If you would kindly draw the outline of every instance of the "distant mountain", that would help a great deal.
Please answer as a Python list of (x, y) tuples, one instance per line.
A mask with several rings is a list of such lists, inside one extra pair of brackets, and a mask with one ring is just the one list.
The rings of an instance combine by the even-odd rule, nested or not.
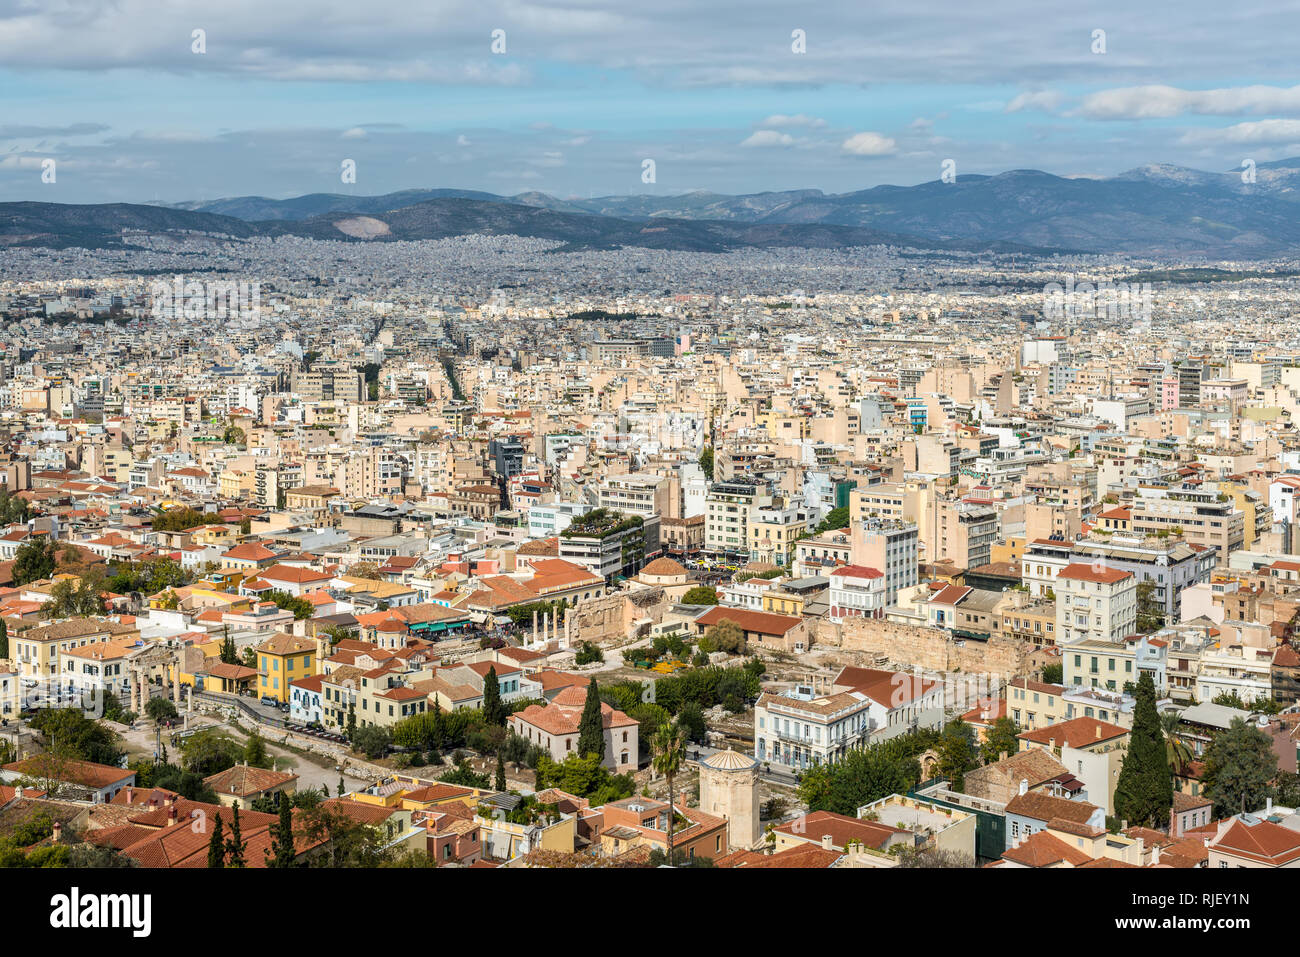
[(244, 238), (264, 234), (261, 227), (233, 217), (145, 205), (125, 204), (73, 205), (32, 202), (0, 203), (0, 246), (23, 246), (61, 248), (76, 246), (88, 248), (116, 247), (124, 245), (123, 230), (136, 230), (154, 234), (177, 232), (195, 232)]
[(838, 195), (807, 189), (732, 196), (702, 191), (673, 196), (640, 195), (561, 199), (536, 191), (508, 197), (465, 189), (414, 189), (377, 196), (314, 194), (284, 200), (244, 197), (162, 206), (60, 206), (38, 203), (0, 204), (0, 245), (119, 245), (123, 229), (162, 232), (185, 230), (243, 236), (293, 235), (361, 241), (440, 238), (468, 234), (528, 236), (562, 241), (569, 248), (643, 247), (706, 251), (781, 245), (821, 248), (880, 243), (941, 248), (1190, 256), (1221, 258), (1293, 255), (1300, 251), (1300, 158), (1256, 164), (1253, 182), (1243, 182), (1241, 170), (1208, 172), (1155, 163), (1108, 178), (1067, 178), (1035, 170), (1014, 170), (993, 176), (965, 175), (950, 183), (935, 181), (908, 187), (884, 186)]
[(719, 252), (742, 248), (787, 246), (825, 248), (880, 244), (966, 247), (962, 244), (937, 244), (874, 229), (828, 224), (735, 223), (663, 218), (631, 220), (585, 213), (571, 213), (515, 203), (458, 198), (439, 198), (380, 212), (333, 211), (301, 220), (280, 219), (253, 222), (215, 213), (145, 205), (117, 204), (76, 206), (41, 203), (0, 203), (0, 246), (25, 246), (107, 248), (131, 246), (132, 230), (155, 235), (189, 233), (238, 238), (293, 235), (324, 240), (361, 241), (425, 240), (467, 235), (511, 235), (556, 240), (571, 249), (631, 246), (704, 252)]
[(342, 194), (315, 193), (284, 200), (276, 200), (254, 196), (228, 198), (209, 201), (194, 201), (169, 205), (165, 207), (231, 216), (253, 222), (282, 220), (299, 221), (334, 212), (371, 213), (384, 212), (437, 198), (455, 197), (497, 202), (505, 201), (503, 196), (479, 191), (451, 189), (411, 189), (378, 196), (358, 196)]
[[(934, 246), (912, 237), (869, 228), (834, 224), (795, 224), (719, 221), (665, 217), (627, 219), (581, 212), (564, 212), (536, 205), (444, 197), (373, 215), (330, 213), (295, 223), (277, 224), (286, 232), (318, 239), (410, 240), (435, 239), (464, 235), (512, 235), (562, 241), (569, 248), (612, 248), (627, 246), (704, 252), (718, 252), (741, 248), (790, 246), (824, 248), (882, 244)], [(261, 229), (268, 224), (249, 224)]]

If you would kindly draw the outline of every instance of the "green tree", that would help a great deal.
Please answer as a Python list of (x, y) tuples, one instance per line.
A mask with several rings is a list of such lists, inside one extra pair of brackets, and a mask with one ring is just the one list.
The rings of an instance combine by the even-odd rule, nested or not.
[(42, 538), (31, 540), (18, 547), (11, 570), (13, 585), (22, 585), (50, 577), (56, 567), (56, 554), (55, 545), (52, 540)]
[(743, 629), (734, 620), (723, 618), (707, 629), (698, 641), (698, 648), (705, 653), (720, 651), (735, 655), (745, 654), (748, 650)]
[(1062, 684), (1063, 680), (1063, 664), (1059, 663), (1053, 663), (1044, 665), (1041, 671), (1043, 682), (1051, 684)]
[(149, 700), (145, 707), (145, 714), (157, 724), (176, 719), (178, 715), (176, 707), (169, 699), (161, 697), (154, 697)]
[(579, 648), (575, 656), (575, 664), (579, 666), (594, 663), (603, 662), (604, 658), (602, 650), (597, 645), (592, 642), (583, 640), (580, 644)]
[[(296, 855), (292, 822), (292, 802), (281, 798), (278, 811), (279, 815), (278, 822), (273, 832), (271, 846), (265, 854), (267, 867), (280, 868), (289, 868), (295, 865)], [(342, 782), (340, 778), (340, 796), (342, 796)]]
[(850, 519), (848, 506), (842, 506), (830, 510), (813, 531), (816, 536), (825, 532), (849, 527)]
[(818, 765), (803, 772), (799, 782), (798, 795), (811, 811), (824, 810), (854, 816), (858, 808), (893, 793), (906, 794), (920, 783), (921, 768), (917, 756), (937, 743), (937, 735), (932, 731), (917, 731), (895, 737), (887, 741), (851, 751), (836, 763)]
[(223, 626), (223, 639), (220, 649), (220, 661), (227, 664), (238, 664), (239, 660), (238, 653), (234, 639), (228, 635), (227, 626)]
[(243, 758), (245, 764), (252, 767), (265, 768), (269, 767), (271, 763), (264, 741), (259, 733), (253, 731), (248, 737), (245, 743)]
[(1115, 789), (1114, 800), (1115, 816), (1128, 820), (1130, 824), (1157, 827), (1167, 823), (1173, 800), (1173, 781), (1167, 757), (1167, 750), (1157, 711), (1155, 686), (1150, 671), (1142, 670), (1135, 691), (1134, 723), (1130, 731), (1128, 749), (1124, 756)]
[(242, 831), (237, 801), (232, 808), (231, 817), (231, 833), (226, 843), (226, 866), (233, 868), (245, 868), (245, 852), (247, 843), (242, 837)]
[(978, 765), (974, 731), (971, 727), (959, 719), (954, 719), (946, 724), (941, 734), (937, 749), (938, 753), (937, 771), (938, 776), (948, 779), (953, 790), (960, 792), (964, 787), (964, 774)]
[(349, 702), (347, 718), (345, 728), (345, 732), (348, 739), (349, 743), (355, 743), (355, 738), (357, 731), (357, 723), (355, 709), (355, 700)]
[(1137, 589), (1137, 618), (1136, 627), (1139, 632), (1147, 634), (1157, 631), (1165, 625), (1165, 610), (1155, 598), (1156, 583), (1152, 580), (1139, 582)]
[(30, 519), (30, 508), (25, 499), (10, 494), (7, 488), (0, 488), (0, 524), (4, 525), (17, 524), (24, 524)]
[(295, 620), (304, 620), (312, 617), (314, 613), (314, 606), (307, 599), (291, 595), (286, 592), (278, 590), (271, 590), (265, 594), (264, 599), (274, 602), (278, 608), (291, 611), (294, 615)]
[(41, 733), (46, 742), (48, 750), (57, 752), (67, 760), (79, 760), (116, 766), (125, 753), (121, 746), (121, 740), (115, 732), (84, 714), (80, 709), (71, 708), (57, 709), (41, 709), (29, 722), (30, 727)]
[(681, 598), (681, 603), (689, 605), (717, 605), (719, 601), (716, 588), (712, 586), (699, 585), (688, 589)]
[(1277, 775), (1278, 761), (1270, 737), (1257, 727), (1240, 718), (1234, 718), (1229, 728), (1215, 737), (1206, 751), (1203, 779), (1206, 795), (1212, 799), (1216, 816), (1222, 817), (1255, 809), (1264, 803), (1270, 792), (1271, 783)]
[(581, 755), (596, 754), (600, 761), (604, 760), (606, 747), (600, 698), (596, 680), (593, 678), (588, 685), (583, 710), (579, 722), (578, 753)]
[(714, 477), (714, 449), (710, 446), (705, 446), (699, 456), (698, 463), (703, 471), (706, 480), (712, 481)]
[(483, 718), (485, 723), (490, 726), (503, 727), (506, 721), (507, 713), (500, 696), (499, 683), (494, 666), (490, 666), (484, 678), (483, 709)]
[(184, 740), (181, 746), (185, 769), (205, 777), (215, 774), (235, 766), (243, 755), (243, 748), (229, 734), (213, 729), (209, 729), (192, 735)]
[(208, 852), (208, 860), (207, 867), (212, 868), (224, 868), (227, 849), (224, 837), (222, 820), (220, 815), (214, 815), (215, 821), (210, 838)]
[(703, 714), (703, 710), (698, 702), (693, 701), (685, 703), (678, 714), (677, 720), (690, 741), (703, 742), (707, 731), (707, 725)]
[(0, 662), (9, 659), (9, 646), (7, 621), (2, 617), (0, 617)]
[(357, 749), (363, 752), (368, 758), (375, 759), (382, 757), (387, 753), (391, 740), (391, 734), (387, 728), (374, 725), (368, 725), (355, 729), (351, 736), (351, 744)]
[(102, 614), (104, 609), (98, 584), (88, 577), (78, 580), (75, 584), (70, 578), (59, 581), (51, 588), (49, 601), (44, 604), (41, 610), (46, 617), (53, 618), (86, 617)]
[(996, 719), (987, 730), (981, 749), (982, 757), (986, 763), (996, 762), (1004, 755), (1015, 755), (1019, 749), (1019, 742), (1017, 736), (1020, 732), (1015, 722), (1008, 717), (1003, 716)]
[(494, 785), (496, 790), (504, 792), (506, 789), (506, 783), (504, 759), (501, 753), (498, 751)]
[(667, 781), (669, 810), (666, 840), (666, 852), (668, 859), (672, 860), (673, 848), (674, 828), (676, 813), (674, 802), (674, 779), (684, 761), (686, 734), (677, 724), (667, 722), (660, 727), (652, 742), (652, 766), (656, 772), (665, 776)]
[(1160, 723), (1166, 746), (1166, 758), (1172, 773), (1179, 776), (1193, 760), (1194, 756), (1193, 750), (1178, 733), (1181, 725), (1181, 716), (1176, 712), (1171, 711), (1160, 714)]

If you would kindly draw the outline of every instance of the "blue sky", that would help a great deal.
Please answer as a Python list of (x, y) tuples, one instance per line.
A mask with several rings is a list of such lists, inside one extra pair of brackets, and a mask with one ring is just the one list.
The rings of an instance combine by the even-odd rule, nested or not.
[[(995, 0), (978, 5), (920, 0), (885, 11), (859, 2), (781, 3), (758, 0), (624, 2), (499, 0), (363, 3), (230, 0), (219, 5), (179, 0), (0, 0), (0, 199), (87, 202), (206, 199), (250, 193), (281, 197), (319, 191), (373, 194), (414, 187), (460, 187), (507, 193), (539, 189), (559, 196), (816, 188), (834, 192), (936, 179), (944, 160), (953, 159), (960, 175), (1030, 167), (1068, 176), (1106, 176), (1150, 162), (1219, 170), (1300, 154), (1300, 60), (1294, 49), (1300, 2), (1275, 3), (1065, 4)], [(357, 183), (339, 181), (344, 159), (356, 161)], [(656, 161), (656, 182), (640, 179), (645, 158)], [(492, 52), (492, 31), (505, 30), (505, 53)], [(41, 182), (42, 163), (56, 161), (55, 182)], [(794, 50), (794, 31), (804, 31), (805, 53)], [(197, 29), (204, 30), (204, 53), (192, 50)], [(1105, 52), (1095, 52), (1097, 30), (1104, 31)]]

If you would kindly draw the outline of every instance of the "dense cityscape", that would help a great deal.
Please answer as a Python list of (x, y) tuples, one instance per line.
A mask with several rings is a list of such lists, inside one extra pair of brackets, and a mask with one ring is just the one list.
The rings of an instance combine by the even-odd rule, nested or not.
[(707, 254), (637, 249), (569, 252), (537, 239), (473, 237), (365, 246), (303, 239), (154, 238), (135, 250), (11, 249), (2, 254), (3, 582), (4, 852), (7, 863), (159, 867), (413, 866), (464, 867), (1285, 867), (1300, 859), (1297, 772), (1300, 590), (1297, 282), (1288, 264), (1113, 262), (1094, 256), (959, 254), (890, 247)]
[[(435, 914), (481, 932), (488, 908), (511, 907), (529, 945), (570, 930), (660, 949), (714, 939), (739, 918), (759, 946), (811, 946), (810, 922), (752, 900), (803, 899), (823, 880), (843, 926), (886, 924), (930, 948), (969, 931), (1015, 932), (1018, 903), (1073, 945), (1143, 934), (1288, 934), (1286, 869), (1300, 869), (1300, 116), (1293, 0), (1146, 8), (1105, 0), (1080, 8), (1000, 0), (975, 8), (938, 0), (909, 5), (481, 0), (245, 2), (81, 0), (0, 5), (0, 856), (19, 939), (307, 949), (419, 947)], [(491, 898), (408, 912), (422, 894), (516, 880)], [(638, 900), (593, 919), (611, 869)]]

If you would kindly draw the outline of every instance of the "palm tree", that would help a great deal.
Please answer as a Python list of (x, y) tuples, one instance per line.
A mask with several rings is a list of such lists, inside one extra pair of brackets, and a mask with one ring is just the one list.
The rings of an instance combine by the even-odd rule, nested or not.
[(1194, 756), (1191, 747), (1177, 734), (1182, 719), (1177, 712), (1165, 712), (1160, 715), (1160, 725), (1165, 738), (1166, 746), (1166, 755), (1169, 766), (1175, 775), (1180, 775), (1192, 761)]
[(653, 769), (667, 778), (669, 803), (669, 810), (667, 830), (667, 858), (670, 865), (673, 861), (673, 843), (675, 811), (673, 797), (673, 778), (680, 769), (685, 756), (686, 731), (674, 722), (664, 722), (653, 737), (651, 742), (653, 754), (652, 765)]

